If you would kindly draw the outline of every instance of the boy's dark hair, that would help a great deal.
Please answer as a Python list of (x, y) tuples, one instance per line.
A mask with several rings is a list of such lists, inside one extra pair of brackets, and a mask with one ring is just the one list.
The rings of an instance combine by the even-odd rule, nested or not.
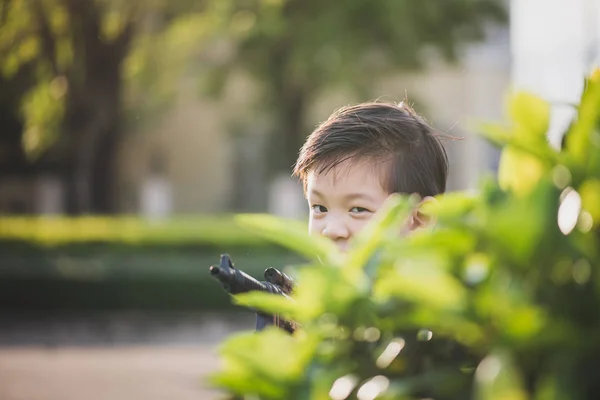
[(390, 193), (418, 194), (422, 197), (438, 195), (445, 192), (448, 173), (448, 156), (436, 132), (405, 103), (393, 104), (374, 102), (368, 102), (339, 109), (313, 131), (301, 149), (292, 174), (301, 179), (306, 191), (306, 176), (312, 169), (319, 173), (325, 172), (347, 160), (355, 161), (366, 160), (387, 163), (388, 171), (382, 183), (383, 187)]

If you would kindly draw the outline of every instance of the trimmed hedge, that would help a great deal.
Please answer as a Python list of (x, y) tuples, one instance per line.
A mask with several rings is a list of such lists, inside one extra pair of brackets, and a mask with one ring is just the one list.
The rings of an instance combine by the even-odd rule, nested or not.
[(48, 246), (20, 241), (6, 241), (0, 241), (0, 308), (7, 310), (54, 310), (58, 311), (121, 310), (153, 310), (236, 311), (230, 299), (208, 272), (209, 265), (218, 264), (220, 254), (229, 252), (237, 266), (258, 279), (262, 279), (262, 272), (269, 266), (279, 267), (304, 262), (301, 258), (284, 249), (270, 245), (242, 245), (220, 246), (205, 244), (188, 245), (166, 244), (80, 243)]
[(89, 243), (152, 244), (175, 244), (218, 245), (225, 246), (236, 245), (247, 246), (266, 245), (265, 240), (246, 229), (237, 222), (235, 215), (206, 216), (202, 215), (192, 215), (188, 216), (179, 216), (164, 220), (149, 220), (134, 216), (106, 217), (102, 216), (62, 217), (33, 216), (25, 217), (0, 217), (0, 240), (21, 241), (52, 246), (56, 245), (78, 243)]
[(262, 273), (269, 265), (280, 268), (303, 261), (300, 257), (263, 239), (238, 223), (234, 215), (207, 216), (191, 215), (156, 221), (130, 216), (107, 217), (101, 216), (67, 217), (0, 217), (0, 308), (15, 310), (183, 310), (230, 311), (236, 309), (216, 281), (209, 276), (208, 267), (218, 263), (220, 254), (229, 253), (238, 266), (258, 279), (262, 279)]

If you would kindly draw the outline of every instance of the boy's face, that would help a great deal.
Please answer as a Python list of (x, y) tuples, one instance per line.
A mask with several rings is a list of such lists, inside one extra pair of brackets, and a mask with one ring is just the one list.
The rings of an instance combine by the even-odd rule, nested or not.
[(379, 209), (390, 194), (381, 185), (380, 172), (369, 162), (356, 162), (350, 165), (347, 160), (325, 173), (319, 174), (312, 172), (308, 174), (306, 184), (306, 195), (310, 208), (309, 233), (322, 235), (334, 241), (342, 251), (346, 250), (350, 240), (354, 236), (361, 230)]

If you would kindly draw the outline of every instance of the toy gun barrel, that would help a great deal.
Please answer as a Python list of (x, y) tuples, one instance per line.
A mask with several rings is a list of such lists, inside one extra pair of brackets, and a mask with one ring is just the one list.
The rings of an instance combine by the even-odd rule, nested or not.
[[(235, 268), (231, 259), (227, 254), (221, 255), (219, 266), (210, 266), (210, 274), (220, 282), (225, 291), (233, 295), (253, 291), (259, 291), (268, 292), (281, 295), (287, 297), (291, 294), (294, 286), (293, 280), (284, 273), (274, 268), (267, 268), (264, 273), (266, 281), (259, 281), (242, 271)], [(261, 330), (270, 325), (275, 325), (293, 334), (297, 327), (295, 322), (283, 320), (278, 315), (268, 315), (256, 310), (257, 316), (257, 321), (256, 326), (257, 330)]]
[[(240, 270), (235, 268), (230, 258), (226, 253), (221, 256), (219, 266), (210, 266), (210, 274), (219, 281), (225, 290), (231, 294), (235, 294), (253, 291), (260, 291), (278, 294), (284, 294), (284, 290), (274, 283), (270, 282), (262, 282), (257, 280), (251, 276)], [(281, 273), (273, 268), (270, 268), (276, 272), (269, 272), (277, 279), (284, 279), (279, 276)]]

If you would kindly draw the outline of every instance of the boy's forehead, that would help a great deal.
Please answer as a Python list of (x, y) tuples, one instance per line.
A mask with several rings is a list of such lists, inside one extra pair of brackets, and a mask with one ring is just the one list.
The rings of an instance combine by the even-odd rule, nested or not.
[(314, 168), (307, 173), (307, 191), (315, 190), (319, 191), (320, 187), (336, 189), (341, 189), (348, 188), (359, 192), (362, 188), (369, 189), (373, 186), (383, 189), (382, 181), (383, 183), (387, 176), (387, 164), (371, 160), (358, 160), (347, 160), (332, 167), (323, 169), (318, 167)]

